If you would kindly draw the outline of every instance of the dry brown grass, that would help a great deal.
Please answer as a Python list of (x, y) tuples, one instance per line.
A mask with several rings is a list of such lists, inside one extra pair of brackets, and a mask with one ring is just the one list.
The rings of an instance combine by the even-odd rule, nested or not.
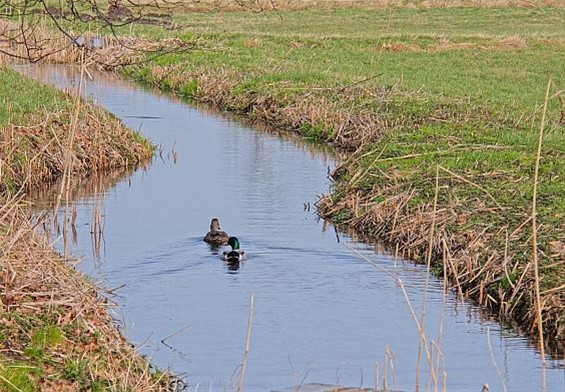
[[(80, 63), (84, 50), (84, 63), (88, 66), (96, 66), (102, 69), (112, 70), (126, 66), (146, 61), (162, 54), (188, 50), (197, 46), (196, 42), (187, 42), (174, 38), (157, 41), (147, 39), (122, 36), (118, 37), (109, 35), (101, 36), (91, 33), (85, 33), (80, 37), (86, 45), (78, 46), (70, 43), (69, 38), (59, 31), (47, 27), (41, 24), (33, 28), (27, 28), (22, 29), (20, 25), (12, 21), (0, 20), (0, 48), (0, 64), (8, 64), (17, 61), (74, 64)], [(91, 44), (93, 39), (102, 39), (102, 48), (93, 48)], [(73, 37), (73, 32), (66, 32)]]
[[(0, 130), (0, 158), (3, 168), (0, 178), (0, 189), (7, 190), (30, 189), (54, 180), (63, 174), (65, 157), (64, 147), (69, 136), (70, 120), (71, 115), (68, 111), (62, 110), (55, 113), (43, 112), (31, 115), (29, 119), (31, 125), (22, 125), (10, 124)], [(86, 175), (121, 167), (134, 166), (152, 157), (152, 149), (142, 138), (137, 136), (117, 119), (91, 103), (83, 102), (82, 109), (79, 114), (79, 125), (71, 153), (71, 174)]]
[[(122, 336), (108, 312), (109, 301), (100, 296), (101, 288), (76, 271), (73, 266), (56, 254), (44, 237), (37, 236), (21, 201), (3, 197), (0, 209), (0, 250), (0, 264), (3, 270), (0, 286), (0, 329), (4, 337), (1, 348), (3, 357), (0, 361), (0, 371), (6, 371), (17, 364), (33, 362), (31, 366), (41, 367), (41, 373), (31, 372), (29, 376), (41, 391), (75, 391), (96, 382), (113, 390), (158, 391), (173, 390), (172, 378), (166, 373), (156, 376), (148, 364)], [(49, 327), (60, 332), (60, 339), (42, 347), (40, 354), (35, 352), (37, 363), (30, 359), (30, 348), (38, 349), (35, 336)], [(69, 374), (73, 364), (85, 364), (84, 375)]]
[(471, 49), (486, 50), (514, 50), (526, 48), (527, 44), (526, 40), (520, 37), (506, 37), (494, 40), (490, 42), (482, 44), (481, 43), (461, 42), (454, 43), (447, 39), (440, 39), (436, 44), (428, 46), (426, 50), (430, 52), (437, 52), (453, 50), (467, 50)]
[(441, 52), (459, 50), (497, 50), (501, 51), (506, 50), (517, 50), (526, 48), (528, 45), (527, 41), (523, 38), (515, 36), (508, 37), (494, 38), (481, 43), (473, 42), (452, 42), (447, 38), (438, 38), (436, 44), (420, 45), (396, 41), (383, 43), (380, 47), (374, 49), (378, 52), (382, 50), (388, 52)]
[[(370, 192), (358, 191), (352, 181), (340, 182), (339, 177), (344, 175), (355, 178), (355, 173), (350, 172), (354, 166), (346, 164), (333, 174), (338, 184), (337, 191), (341, 196), (338, 201), (329, 196), (321, 198), (318, 203), (319, 213), (326, 218), (333, 218), (337, 216), (348, 216), (345, 220), (341, 219), (340, 224), (355, 235), (371, 242), (376, 241), (392, 251), (396, 250), (403, 258), (422, 262), (430, 248), (436, 267), (441, 268), (447, 280), (447, 285), (454, 288), (462, 298), (475, 300), (487, 309), (494, 309), (507, 322), (517, 321), (517, 327), (525, 326), (526, 332), (535, 337), (538, 328), (535, 289), (535, 277), (529, 266), (517, 262), (522, 252), (526, 253), (529, 244), (524, 242), (524, 236), (528, 237), (527, 230), (527, 215), (523, 225), (514, 228), (502, 227), (488, 227), (476, 228), (466, 225), (470, 217), (466, 211), (490, 211), (495, 214), (499, 207), (481, 200), (458, 200), (451, 189), (462, 178), (444, 169), (440, 184), (443, 193), (449, 195), (435, 212), (431, 204), (411, 203), (412, 199), (418, 197), (418, 190), (400, 185), (388, 188), (376, 187)], [(543, 315), (544, 334), (551, 345), (549, 352), (559, 353), (564, 351), (565, 324), (562, 319), (565, 302), (562, 290), (556, 289), (544, 293), (540, 311)], [(521, 274), (520, 280), (508, 289), (503, 289), (498, 283), (510, 274)], [(505, 249), (504, 243), (505, 235), (512, 246)], [(562, 262), (562, 255), (555, 255), (557, 264)], [(435, 219), (435, 232), (431, 233), (431, 222)], [(498, 290), (494, 292), (487, 288), (497, 286)], [(391, 172), (382, 175), (395, 175)]]

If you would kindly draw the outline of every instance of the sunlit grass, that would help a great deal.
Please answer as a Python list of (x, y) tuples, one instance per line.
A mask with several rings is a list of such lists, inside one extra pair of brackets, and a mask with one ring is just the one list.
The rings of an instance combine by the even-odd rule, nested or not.
[[(465, 275), (476, 298), (479, 288), (500, 303), (508, 302), (515, 285), (521, 285), (520, 303), (512, 304), (522, 320), (532, 320), (527, 285), (518, 280), (531, 259), (531, 228), (526, 224), (531, 214), (533, 172), (538, 130), (546, 85), (552, 79), (552, 94), (565, 87), (565, 9), (561, 8), (506, 8), (354, 9), (327, 9), (254, 13), (230, 12), (175, 14), (176, 30), (166, 30), (156, 27), (134, 26), (126, 33), (156, 38), (176, 37), (201, 42), (201, 50), (164, 56), (146, 65), (126, 71), (134, 78), (189, 97), (195, 96), (252, 117), (274, 122), (275, 126), (289, 127), (311, 140), (336, 143), (336, 131), (345, 123), (354, 128), (355, 122), (372, 121), (374, 133), (356, 154), (334, 184), (329, 215), (338, 223), (357, 222), (376, 205), (400, 194), (411, 194), (405, 213), (416, 215), (433, 202), (436, 167), (442, 166), (440, 208), (451, 211), (442, 233), (452, 240), (454, 254), (468, 245), (468, 234), (485, 246), (471, 256), (479, 263)], [(565, 265), (557, 263), (560, 244), (564, 244), (565, 197), (565, 129), (560, 120), (564, 110), (556, 97), (550, 100), (542, 153), (537, 213), (541, 224), (537, 242), (543, 253), (541, 289), (553, 292), (565, 282)], [(505, 233), (518, 230), (508, 244), (512, 267), (504, 276), (499, 276), (505, 245)], [(411, 253), (422, 254), (411, 241), (428, 248), (419, 236), (423, 231), (416, 228), (401, 240)], [(557, 300), (547, 312), (554, 333), (565, 328), (556, 318), (563, 307)], [(354, 132), (349, 140), (337, 141), (350, 150), (359, 147)], [(364, 226), (371, 236), (390, 228), (385, 224), (376, 227)], [(483, 270), (482, 265), (492, 253), (496, 261)], [(443, 267), (440, 257), (432, 269), (441, 275)], [(474, 269), (483, 273), (480, 279), (473, 279)], [(366, 209), (354, 207), (360, 198)], [(257, 102), (263, 102), (256, 112), (253, 108)]]
[(10, 123), (21, 125), (25, 124), (29, 115), (43, 108), (50, 112), (56, 112), (64, 108), (68, 108), (69, 103), (62, 93), (57, 90), (25, 77), (13, 70), (0, 66), (0, 126)]
[(168, 31), (155, 27), (133, 26), (133, 33), (157, 37), (175, 36), (187, 39), (201, 38), (211, 49), (160, 59), (161, 64), (185, 61), (192, 67), (225, 67), (248, 71), (252, 82), (260, 89), (277, 88), (273, 83), (289, 83), (296, 86), (348, 84), (372, 75), (381, 75), (367, 85), (399, 84), (402, 88), (473, 98), (485, 103), (530, 109), (539, 102), (548, 79), (552, 78), (558, 86), (564, 83), (565, 43), (565, 9), (541, 9), (511, 8), (497, 9), (435, 8), (431, 9), (360, 10), (356, 9), (316, 10), (258, 14), (230, 12), (175, 14), (178, 30)]

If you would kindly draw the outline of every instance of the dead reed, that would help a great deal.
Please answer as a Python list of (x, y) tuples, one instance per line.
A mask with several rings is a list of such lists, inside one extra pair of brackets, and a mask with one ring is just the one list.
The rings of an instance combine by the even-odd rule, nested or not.
[(251, 294), (250, 301), (249, 315), (248, 318), (246, 339), (244, 356), (242, 362), (240, 372), (240, 376), (237, 388), (237, 392), (241, 392), (243, 389), (243, 384), (247, 366), (247, 363), (250, 351), (250, 347), (251, 329), (253, 320), (254, 310), (254, 294)]
[[(439, 188), (439, 167), (436, 167), (435, 188), (433, 204), (432, 218), (428, 244), (428, 250), (426, 258), (426, 279), (424, 289), (420, 323), (422, 330), (425, 328), (426, 310), (428, 289), (431, 272), (431, 266), (433, 246), (433, 239), (434, 235), (437, 211), (437, 204)], [(423, 341), (424, 341), (422, 334), (420, 337), (417, 360), (415, 388), (417, 392), (419, 389), (420, 365)]]
[[(69, 134), (72, 114), (63, 109), (54, 113), (43, 111), (29, 115), (27, 125), (9, 124), (0, 129), (0, 159), (4, 165), (0, 189), (14, 192), (21, 188), (28, 190), (52, 181), (65, 173), (65, 161), (69, 162), (69, 173), (75, 175), (88, 175), (121, 167), (134, 166), (149, 159), (153, 153), (151, 145), (141, 137), (125, 127), (118, 119), (87, 101), (82, 101), (81, 110), (77, 114), (77, 125), (72, 147), (67, 150), (65, 144)], [(70, 155), (65, 160), (66, 150)]]
[[(0, 42), (0, 63), (8, 64), (17, 61), (65, 64), (79, 64), (83, 61), (86, 66), (95, 66), (102, 69), (113, 70), (129, 65), (142, 63), (157, 56), (168, 53), (180, 52), (192, 49), (198, 46), (198, 42), (184, 41), (179, 39), (151, 40), (145, 38), (108, 35), (101, 35), (87, 31), (80, 34), (69, 31), (66, 35), (44, 24), (32, 28), (22, 28), (19, 23), (9, 20), (0, 20), (0, 36), (4, 37)], [(68, 36), (79, 37), (84, 44), (78, 45), (71, 42)], [(96, 47), (90, 44), (94, 40), (100, 40)]]
[(100, 296), (100, 287), (80, 273), (53, 251), (46, 238), (37, 235), (25, 210), (26, 204), (20, 199), (10, 199), (2, 196), (0, 211), (0, 263), (3, 272), (0, 284), (0, 332), (3, 336), (0, 361), (0, 386), (14, 385), (16, 390), (25, 389), (32, 384), (41, 391), (69, 391), (104, 387), (112, 390), (167, 391), (174, 389), (174, 381), (167, 373), (156, 373), (131, 345), (125, 341), (108, 312), (109, 300)]
[(537, 231), (538, 233), (536, 208), (537, 204), (537, 192), (539, 169), (542, 148), (543, 136), (544, 131), (551, 84), (551, 79), (548, 83), (544, 103), (538, 139), (538, 144), (535, 163), (533, 186), (532, 215), (532, 255), (534, 267), (535, 304), (536, 314), (536, 322), (540, 344), (542, 363), (545, 366), (545, 353), (543, 329), (542, 306), (540, 292), (540, 286), (539, 267), (538, 252)]

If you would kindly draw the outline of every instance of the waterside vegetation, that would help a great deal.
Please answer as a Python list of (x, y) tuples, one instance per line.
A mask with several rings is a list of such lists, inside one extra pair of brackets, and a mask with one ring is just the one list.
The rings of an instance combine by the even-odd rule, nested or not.
[[(239, 12), (212, 12), (197, 14), (173, 14), (176, 30), (134, 25), (132, 34), (151, 39), (178, 38), (185, 41), (198, 41), (203, 49), (163, 56), (150, 63), (122, 70), (132, 78), (293, 132), (315, 141), (332, 144), (347, 155), (333, 174), (333, 192), (318, 202), (320, 214), (369, 240), (385, 243), (392, 252), (422, 263), (431, 248), (431, 271), (446, 278), (460, 296), (473, 299), (535, 336), (538, 325), (532, 235), (532, 208), (534, 172), (540, 127), (544, 129), (536, 199), (540, 308), (546, 341), (561, 350), (565, 336), (565, 226), (565, 181), (565, 108), (564, 104), (565, 8), (463, 8), (376, 9), (348, 8), (253, 13)], [(439, 184), (437, 211), (432, 208), (436, 178)], [(549, 82), (547, 109), (542, 125), (542, 111)]]
[[(8, 68), (0, 68), (0, 203), (0, 263), (2, 274), (0, 282), (0, 389), (4, 391), (74, 391), (79, 390), (102, 391), (110, 390), (167, 391), (176, 389), (176, 381), (168, 373), (155, 370), (122, 335), (108, 308), (113, 304), (104, 290), (74, 268), (75, 260), (68, 260), (53, 251), (48, 238), (37, 233), (38, 226), (44, 225), (43, 217), (30, 218), (28, 192), (65, 176), (70, 180), (76, 176), (90, 175), (117, 168), (133, 167), (150, 159), (153, 153), (153, 146), (139, 135), (129, 130), (115, 118), (91, 103), (28, 79)], [(66, 224), (72, 224), (71, 216)]]

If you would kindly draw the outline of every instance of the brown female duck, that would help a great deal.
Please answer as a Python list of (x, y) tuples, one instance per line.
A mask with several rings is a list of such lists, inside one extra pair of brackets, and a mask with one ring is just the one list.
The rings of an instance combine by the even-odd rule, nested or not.
[(210, 230), (203, 239), (206, 242), (212, 245), (217, 245), (217, 246), (226, 244), (228, 242), (229, 236), (226, 232), (222, 231), (220, 227), (219, 219), (213, 218), (210, 224)]

